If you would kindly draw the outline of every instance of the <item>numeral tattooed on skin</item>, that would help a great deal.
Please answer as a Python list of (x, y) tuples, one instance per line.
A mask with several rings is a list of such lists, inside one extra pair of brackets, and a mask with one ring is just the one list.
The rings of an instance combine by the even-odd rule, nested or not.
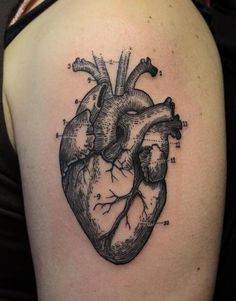
[[(142, 74), (147, 73), (154, 78), (158, 75), (158, 68), (153, 66), (150, 58), (142, 59), (132, 71), (128, 72), (131, 51), (122, 51), (119, 60), (104, 60), (102, 56), (93, 55), (93, 61), (77, 58), (67, 68), (74, 72), (85, 72), (89, 74), (88, 85), (94, 85), (80, 102), (77, 98), (78, 108), (73, 118), (69, 121), (63, 121), (65, 127), (62, 135), (57, 134), (61, 139), (59, 156), (63, 190), (70, 206), (81, 227), (98, 253), (107, 260), (115, 264), (124, 264), (129, 262), (137, 256), (148, 240), (156, 224), (168, 225), (169, 221), (160, 222), (159, 217), (165, 205), (167, 193), (165, 178), (167, 173), (168, 163), (176, 163), (175, 157), (169, 158), (169, 136), (180, 141), (182, 125), (179, 115), (175, 114), (175, 105), (170, 96), (162, 102), (153, 101), (147, 92), (136, 88), (136, 83)], [(118, 66), (115, 87), (113, 88), (106, 64)], [(180, 149), (180, 142), (170, 142)], [(188, 126), (185, 121), (184, 126)]]

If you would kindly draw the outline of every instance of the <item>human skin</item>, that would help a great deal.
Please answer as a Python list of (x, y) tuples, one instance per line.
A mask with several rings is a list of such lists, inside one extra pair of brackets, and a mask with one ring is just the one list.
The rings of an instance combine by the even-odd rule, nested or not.
[[(111, 3), (104, 0), (97, 2), (60, 0), (25, 28), (6, 50), (4, 72), (4, 103), (8, 130), (12, 143), (16, 145), (21, 169), (26, 216), (36, 274), (39, 300), (145, 300), (179, 301), (211, 300), (214, 287), (218, 258), (224, 202), (225, 168), (225, 141), (223, 96), (221, 68), (216, 48), (207, 27), (190, 1), (186, 0), (180, 1), (115, 1)], [(180, 149), (174, 147), (175, 140), (169, 140), (170, 157), (175, 157), (177, 164), (168, 163), (168, 171), (165, 177), (167, 192), (166, 202), (158, 221), (169, 221), (169, 225), (155, 224), (151, 235), (138, 255), (128, 263), (120, 265), (107, 260), (97, 253), (70, 206), (63, 190), (59, 160), (61, 138), (56, 139), (56, 133), (62, 134), (64, 130), (63, 119), (70, 123), (77, 111), (75, 99), (82, 100), (92, 87), (85, 72), (74, 72), (71, 67), (77, 56), (92, 61), (92, 53), (102, 54), (106, 61), (119, 59), (121, 52), (132, 47), (128, 71), (133, 70), (141, 58), (149, 57), (162, 74), (155, 77), (145, 74), (137, 81), (137, 88), (148, 93), (156, 106), (170, 96), (175, 104), (175, 109), (182, 121), (188, 121), (188, 127), (181, 130)], [(124, 181), (121, 173), (118, 180), (113, 182), (107, 174), (99, 183), (99, 189), (103, 195), (110, 189), (121, 193), (132, 186), (132, 174)], [(116, 65), (108, 65), (112, 84), (115, 85)], [(109, 226), (105, 214), (101, 226)], [(103, 159), (99, 159), (105, 174), (104, 154)], [(164, 150), (153, 147), (157, 155)], [(152, 197), (149, 189), (145, 198)], [(118, 235), (125, 235), (127, 227)], [(136, 216), (135, 208), (129, 215)], [(97, 206), (96, 212), (102, 209)], [(142, 167), (147, 168), (144, 161)]]

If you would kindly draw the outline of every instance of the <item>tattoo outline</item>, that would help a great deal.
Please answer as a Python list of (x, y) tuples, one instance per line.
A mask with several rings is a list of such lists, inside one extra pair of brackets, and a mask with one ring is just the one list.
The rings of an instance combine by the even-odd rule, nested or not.
[[(165, 205), (167, 192), (165, 178), (168, 167), (168, 162), (175, 163), (175, 157), (168, 160), (169, 152), (169, 136), (178, 140), (181, 138), (182, 123), (179, 116), (175, 114), (175, 105), (170, 96), (164, 102), (155, 104), (151, 98), (145, 91), (134, 88), (141, 74), (148, 73), (154, 78), (158, 73), (158, 69), (152, 63), (150, 58), (142, 59), (127, 77), (131, 52), (123, 51), (118, 62), (110, 60), (109, 63), (118, 63), (118, 68), (114, 92), (105, 62), (102, 56), (93, 55), (94, 63), (77, 57), (72, 65), (73, 72), (86, 72), (90, 74), (88, 82), (95, 81), (96, 85), (89, 91), (79, 103), (75, 116), (70, 121), (65, 123), (64, 131), (61, 137), (59, 156), (63, 190), (70, 206), (83, 230), (98, 253), (107, 260), (115, 264), (124, 264), (133, 260), (143, 248), (152, 233), (155, 224), (160, 223), (158, 219)], [(132, 187), (127, 193), (120, 195), (108, 187), (109, 195), (104, 196), (94, 188), (103, 176), (105, 172), (110, 174), (111, 184), (119, 182), (117, 174), (125, 179), (129, 173), (132, 180)], [(119, 212), (113, 217), (113, 221), (108, 229), (104, 229), (96, 214), (101, 214), (105, 217), (112, 213), (114, 206), (119, 206), (123, 204)], [(131, 223), (129, 213), (136, 202), (139, 201), (142, 207), (138, 221)], [(116, 239), (118, 232), (127, 227), (128, 237)], [(152, 197), (152, 202), (147, 203), (147, 188)], [(102, 167), (105, 163), (111, 167), (102, 171)], [(176, 144), (176, 148), (180, 148), (179, 140)], [(164, 221), (163, 225), (168, 225), (170, 221)], [(95, 201), (91, 201), (95, 192)]]

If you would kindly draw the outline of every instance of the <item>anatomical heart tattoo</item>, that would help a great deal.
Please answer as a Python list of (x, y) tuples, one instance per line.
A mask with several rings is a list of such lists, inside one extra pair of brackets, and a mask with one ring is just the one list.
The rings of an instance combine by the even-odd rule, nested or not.
[[(169, 158), (170, 136), (172, 143), (179, 149), (181, 135), (180, 131), (184, 125), (175, 113), (175, 106), (170, 96), (161, 102), (153, 101), (148, 92), (136, 88), (136, 82), (142, 74), (147, 73), (154, 77), (161, 73), (153, 66), (150, 58), (142, 59), (132, 71), (128, 72), (129, 62), (131, 51), (123, 51), (118, 61), (105, 61), (102, 56), (93, 55), (93, 62), (78, 58), (68, 67), (73, 72), (86, 72), (91, 76), (87, 79), (93, 86), (78, 104), (77, 111), (70, 121), (66, 122), (63, 134), (56, 137), (61, 137), (59, 157), (63, 189), (67, 200), (77, 220), (95, 249), (103, 258), (115, 264), (124, 264), (129, 262), (137, 256), (147, 242), (156, 224), (160, 224), (159, 217), (165, 205), (167, 193), (167, 189), (165, 179), (169, 163), (175, 163), (175, 157)], [(118, 66), (115, 87), (112, 87), (107, 64), (114, 64)], [(169, 221), (163, 223), (168, 226)]]

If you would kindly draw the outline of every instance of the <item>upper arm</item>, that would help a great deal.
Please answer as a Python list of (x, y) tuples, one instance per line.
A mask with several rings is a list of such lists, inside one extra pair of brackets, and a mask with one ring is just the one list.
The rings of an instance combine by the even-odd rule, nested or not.
[[(217, 52), (205, 25), (188, 0), (180, 4), (163, 1), (147, 1), (131, 7), (122, 1), (108, 7), (103, 3), (90, 5), (82, 2), (68, 7), (64, 1), (58, 3), (26, 29), (5, 52), (5, 90), (10, 102), (17, 148), (21, 168), (26, 214), (36, 272), (40, 300), (111, 300), (209, 300), (213, 289), (218, 255), (224, 196), (225, 159), (224, 130), (224, 115), (221, 70)], [(164, 226), (161, 221), (169, 221), (169, 225)], [(140, 58), (151, 58), (146, 60), (140, 64)], [(183, 127), (183, 121), (187, 121), (188, 127)], [(109, 81), (104, 65), (109, 73)]]

